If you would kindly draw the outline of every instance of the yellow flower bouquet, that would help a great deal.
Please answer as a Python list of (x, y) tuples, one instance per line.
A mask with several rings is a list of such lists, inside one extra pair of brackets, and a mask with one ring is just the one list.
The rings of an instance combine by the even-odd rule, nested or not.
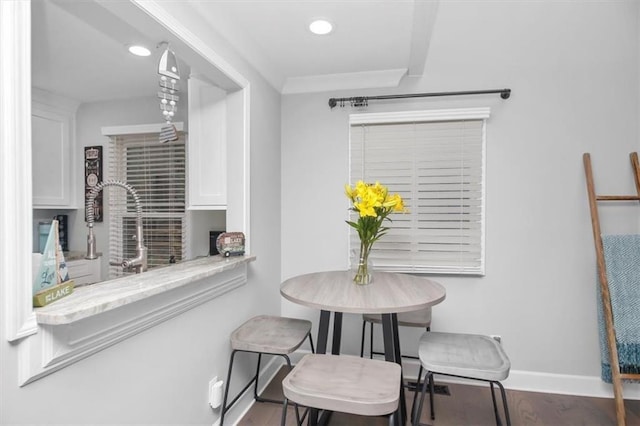
[(388, 216), (393, 212), (406, 212), (403, 199), (397, 194), (390, 195), (387, 188), (378, 182), (374, 184), (368, 184), (362, 181), (358, 181), (355, 186), (345, 185), (345, 192), (352, 204), (351, 210), (359, 214), (357, 222), (345, 221), (358, 232), (360, 243), (360, 255), (354, 280), (355, 284), (368, 284), (371, 278), (368, 268), (368, 258), (373, 244), (385, 234), (389, 228), (382, 225), (384, 220), (391, 220)]

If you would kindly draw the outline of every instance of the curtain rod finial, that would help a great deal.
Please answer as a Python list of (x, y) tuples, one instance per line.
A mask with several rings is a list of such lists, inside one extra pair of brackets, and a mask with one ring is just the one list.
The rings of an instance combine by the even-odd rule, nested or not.
[(337, 102), (335, 98), (330, 98), (328, 102), (328, 104), (332, 110), (337, 104)]
[(510, 97), (511, 89), (504, 89), (500, 94), (501, 98), (504, 99), (509, 99)]

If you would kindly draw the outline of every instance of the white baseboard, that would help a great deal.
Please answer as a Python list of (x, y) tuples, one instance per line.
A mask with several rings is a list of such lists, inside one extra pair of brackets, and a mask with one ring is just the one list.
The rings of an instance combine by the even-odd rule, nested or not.
[[(517, 371), (511, 371), (509, 378), (504, 381), (505, 388), (528, 391), (595, 397), (606, 398), (614, 398), (612, 384), (604, 383), (599, 376), (583, 376), (543, 373), (515, 370)], [(640, 383), (623, 383), (623, 395), (625, 399), (640, 400)]]
[[(508, 379), (502, 382), (506, 389), (520, 390), (524, 391), (605, 398), (614, 398), (612, 385), (604, 382), (597, 376), (583, 376), (545, 373), (516, 370), (511, 370)], [(640, 400), (640, 383), (623, 383), (623, 394), (625, 399)], [(410, 359), (403, 362), (405, 373), (405, 378), (416, 379), (419, 366), (418, 361)], [(438, 380), (443, 382), (473, 384), (482, 385), (482, 382), (461, 379), (445, 376), (439, 376)]]

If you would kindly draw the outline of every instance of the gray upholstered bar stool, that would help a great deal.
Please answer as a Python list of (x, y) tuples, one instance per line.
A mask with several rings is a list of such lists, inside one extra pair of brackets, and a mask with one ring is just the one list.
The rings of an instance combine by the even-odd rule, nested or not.
[(422, 390), (418, 409), (414, 411), (413, 426), (419, 425), (419, 421), (427, 386), (429, 384), (430, 396), (431, 420), (435, 419), (433, 395), (433, 374), (440, 374), (489, 382), (497, 425), (502, 425), (497, 406), (494, 388), (494, 383), (500, 388), (506, 421), (507, 425), (511, 425), (506, 395), (504, 388), (500, 382), (508, 377), (510, 369), (510, 361), (500, 343), (495, 339), (484, 335), (437, 332), (426, 332), (421, 337), (419, 346), (420, 370), (418, 374), (418, 385), (414, 397), (414, 407), (415, 405), (423, 367), (427, 372)]
[[(231, 333), (231, 353), (221, 416), (220, 425), (223, 425), (224, 417), (226, 413), (246, 390), (254, 383), (254, 400), (261, 402), (283, 403), (281, 401), (263, 398), (257, 394), (258, 382), (262, 355), (275, 355), (284, 357), (290, 370), (291, 362), (288, 355), (298, 349), (308, 337), (312, 352), (315, 352), (311, 335), (311, 322), (306, 320), (285, 317), (261, 315), (251, 318)], [(227, 404), (228, 396), (232, 373), (234, 358), (237, 352), (258, 353), (258, 359), (256, 373), (252, 380), (239, 392), (231, 402)]]
[(393, 426), (399, 404), (401, 376), (401, 367), (395, 363), (346, 355), (316, 354), (309, 354), (304, 356), (282, 382), (283, 393), (285, 397), (281, 425), (285, 426), (288, 401), (308, 407), (322, 410), (333, 411), (365, 416), (376, 416), (389, 415), (389, 424)]
[[(431, 306), (415, 311), (397, 313), (398, 326), (423, 328), (427, 331), (430, 330), (432, 314), (432, 309)], [(373, 329), (374, 324), (381, 324), (382, 322), (380, 314), (362, 314), (363, 323), (362, 321), (361, 347), (360, 356), (364, 357), (364, 349), (366, 325), (370, 323), (370, 358), (373, 358), (373, 354), (383, 354), (373, 351)], [(403, 355), (404, 357), (413, 358), (418, 358), (414, 356)]]

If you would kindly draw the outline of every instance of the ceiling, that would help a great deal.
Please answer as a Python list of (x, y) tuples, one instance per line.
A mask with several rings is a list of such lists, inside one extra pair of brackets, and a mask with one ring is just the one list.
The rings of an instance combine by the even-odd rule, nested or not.
[[(281, 93), (291, 93), (396, 86), (405, 75), (422, 75), (424, 67), (438, 2), (421, 0), (186, 0), (217, 33), (228, 41)], [(82, 102), (155, 95), (157, 91), (157, 61), (163, 49), (157, 44), (163, 40), (169, 41), (179, 57), (184, 56), (177, 47), (179, 43), (161, 27), (133, 28), (108, 10), (129, 2), (105, 2), (58, 0), (39, 0), (32, 2), (32, 76), (34, 86)], [(315, 36), (306, 29), (311, 20), (320, 17), (331, 20), (335, 30), (327, 36)], [(152, 56), (144, 58), (135, 57), (126, 52), (124, 45), (143, 42), (152, 49)], [(189, 72), (181, 69), (182, 76)]]
[(133, 30), (103, 8), (93, 2), (54, 2), (46, 0), (32, 1), (32, 83), (34, 87), (58, 94), (79, 102), (88, 102), (153, 95), (157, 90), (156, 57), (135, 57), (127, 52), (124, 46), (130, 41), (138, 40), (149, 41), (141, 36), (137, 37)]
[[(213, 27), (236, 47), (273, 85), (284, 93), (319, 91), (338, 89), (396, 85), (405, 74), (422, 75), (438, 5), (438, 0), (255, 0), (190, 0), (190, 2)], [(326, 36), (313, 35), (308, 29), (308, 25), (314, 18), (324, 18), (333, 23), (334, 31)]]

